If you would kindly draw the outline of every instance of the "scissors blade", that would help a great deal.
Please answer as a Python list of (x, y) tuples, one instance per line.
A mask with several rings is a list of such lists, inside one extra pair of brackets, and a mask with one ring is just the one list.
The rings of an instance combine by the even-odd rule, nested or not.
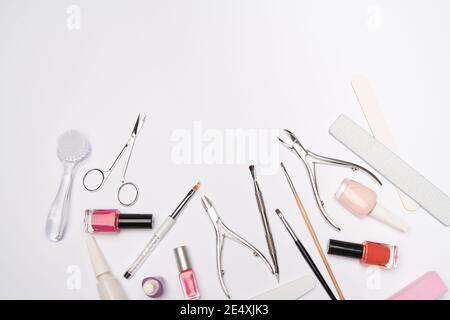
[(141, 114), (139, 114), (136, 121), (132, 131), (132, 137), (134, 137), (138, 134), (144, 123), (146, 118), (146, 116), (143, 116), (141, 121)]

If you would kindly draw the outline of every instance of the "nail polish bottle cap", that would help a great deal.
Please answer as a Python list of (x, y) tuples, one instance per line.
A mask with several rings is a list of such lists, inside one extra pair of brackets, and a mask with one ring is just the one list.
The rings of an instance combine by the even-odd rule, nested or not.
[(348, 242), (331, 239), (330, 238), (327, 251), (329, 255), (330, 254), (349, 257), (361, 259), (363, 256), (363, 251), (364, 249), (362, 244)]
[(146, 228), (150, 229), (152, 228), (153, 216), (152, 214), (135, 214), (128, 213), (124, 214), (119, 214), (118, 219), (118, 225), (120, 229), (125, 228)]
[(374, 208), (372, 212), (371, 216), (379, 221), (388, 225), (398, 230), (403, 232), (407, 232), (409, 229), (409, 225), (402, 219), (399, 216), (395, 215), (380, 205), (378, 203)]
[(191, 265), (188, 254), (186, 246), (181, 246), (174, 249), (177, 265), (180, 272), (186, 270), (191, 269)]
[(148, 277), (142, 280), (142, 287), (145, 294), (150, 297), (155, 298), (161, 296), (163, 293), (163, 285), (162, 278), (158, 277)]
[(92, 235), (87, 235), (86, 242), (89, 254), (94, 271), (96, 277), (104, 273), (110, 272), (110, 269), (103, 254), (98, 246), (98, 245), (95, 239)]

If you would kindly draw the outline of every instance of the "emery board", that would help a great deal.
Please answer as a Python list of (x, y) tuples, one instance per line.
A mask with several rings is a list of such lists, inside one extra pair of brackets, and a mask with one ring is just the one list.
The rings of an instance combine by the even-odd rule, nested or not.
[(422, 175), (393, 152), (345, 115), (340, 115), (330, 127), (329, 132), (332, 136), (376, 170), (388, 180), (419, 204), (425, 210), (446, 226), (450, 226), (450, 198), (441, 190), (434, 185)]

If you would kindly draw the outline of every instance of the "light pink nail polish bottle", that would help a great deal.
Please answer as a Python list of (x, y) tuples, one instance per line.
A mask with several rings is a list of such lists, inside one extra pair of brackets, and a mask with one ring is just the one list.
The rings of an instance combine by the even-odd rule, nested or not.
[(409, 228), (408, 224), (400, 218), (389, 211), (377, 203), (375, 192), (367, 187), (353, 180), (345, 179), (336, 193), (335, 196), (338, 202), (345, 208), (352, 213), (360, 217), (365, 217), (370, 216), (402, 232), (407, 232)]
[(195, 275), (194, 271), (192, 269), (187, 250), (187, 246), (181, 246), (174, 249), (177, 263), (179, 271), (179, 278), (185, 299), (190, 299), (188, 300), (196, 299), (200, 299), (200, 294)]

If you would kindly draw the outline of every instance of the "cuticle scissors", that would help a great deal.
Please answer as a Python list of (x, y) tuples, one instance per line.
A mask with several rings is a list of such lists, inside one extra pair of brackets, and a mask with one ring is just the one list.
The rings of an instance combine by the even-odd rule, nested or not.
[(367, 174), (380, 185), (382, 185), (381, 181), (369, 170), (361, 166), (351, 162), (319, 155), (303, 147), (303, 146), (297, 138), (291, 131), (284, 129), (284, 131), (292, 142), (290, 144), (278, 137), (279, 141), (288, 149), (298, 156), (304, 164), (307, 171), (316, 202), (323, 216), (330, 225), (339, 231), (341, 230), (338, 226), (327, 213), (324, 207), (324, 203), (320, 196), (317, 181), (316, 164), (320, 164), (333, 165), (351, 168), (353, 171), (360, 170)]
[[(114, 168), (124, 153), (128, 148), (128, 152), (126, 157), (126, 161), (123, 168), (120, 182), (119, 187), (117, 191), (117, 198), (120, 203), (125, 206), (130, 206), (134, 205), (137, 201), (139, 196), (139, 191), (138, 186), (134, 183), (126, 180), (126, 174), (134, 146), (137, 136), (143, 125), (145, 121), (146, 117), (144, 115), (141, 120), (141, 115), (139, 114), (136, 121), (131, 134), (128, 140), (121, 150), (120, 152), (113, 162), (109, 169), (105, 170), (97, 168), (93, 168), (86, 172), (83, 178), (83, 184), (85, 189), (92, 192), (97, 191), (102, 187), (108, 178)], [(127, 186), (132, 188), (134, 191), (134, 196), (131, 201), (124, 201), (120, 196), (122, 189)], [(88, 176), (92, 176), (93, 172), (99, 174), (101, 178), (98, 183), (94, 183), (93, 187), (88, 186), (86, 179)]]
[(211, 201), (205, 195), (201, 199), (202, 204), (204, 208), (208, 214), (214, 227), (216, 236), (216, 266), (220, 284), (225, 295), (230, 299), (230, 295), (223, 278), (225, 273), (223, 266), (223, 247), (225, 238), (227, 237), (246, 247), (253, 252), (254, 256), (261, 258), (272, 274), (275, 273), (274, 269), (270, 263), (267, 259), (259, 250), (246, 240), (230, 229), (223, 223), (221, 219), (218, 215)]

